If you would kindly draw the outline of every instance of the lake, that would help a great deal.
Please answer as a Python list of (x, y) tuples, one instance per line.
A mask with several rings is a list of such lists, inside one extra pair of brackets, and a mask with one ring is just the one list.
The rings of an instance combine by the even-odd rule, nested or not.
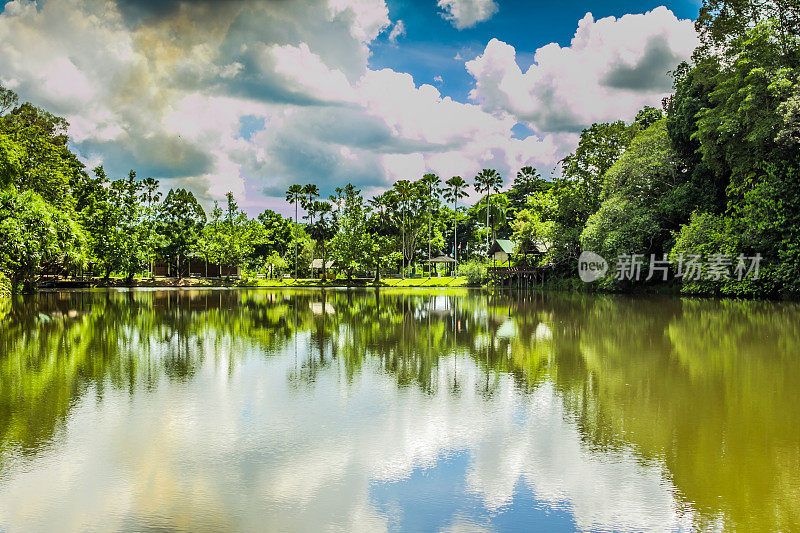
[(800, 306), (791, 303), (551, 294), (488, 293), (461, 289), (448, 291), (119, 290), (47, 293), (0, 302), (0, 531), (382, 531), (467, 531), (791, 530), (800, 522)]

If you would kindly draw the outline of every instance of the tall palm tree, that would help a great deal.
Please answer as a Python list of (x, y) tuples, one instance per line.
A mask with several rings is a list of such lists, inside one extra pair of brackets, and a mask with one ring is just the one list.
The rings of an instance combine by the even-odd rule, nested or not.
[[(430, 262), (431, 256), (432, 224), (432, 212), (433, 204), (437, 202), (441, 191), (441, 180), (436, 174), (430, 173), (424, 175), (421, 180), (425, 188), (428, 195), (428, 259)], [(432, 277), (432, 268), (433, 264), (429, 262), (429, 277)]]
[(330, 225), (330, 221), (327, 217), (331, 215), (333, 207), (330, 203), (326, 202), (315, 201), (313, 205), (313, 210), (318, 216), (317, 224), (312, 229), (322, 248), (322, 263), (323, 281), (326, 280), (326, 251), (325, 240), (333, 237), (333, 232)]
[(458, 266), (457, 228), (457, 205), (458, 199), (466, 197), (468, 194), (465, 189), (468, 185), (466, 181), (461, 176), (455, 176), (446, 181), (447, 188), (444, 193), (445, 199), (453, 202), (454, 216), (454, 254), (456, 269)]
[(300, 199), (301, 207), (307, 212), (306, 219), (307, 217), (313, 226), (315, 213), (313, 209), (315, 201), (320, 195), (318, 187), (313, 184), (307, 184), (302, 189), (302, 195)]
[(295, 222), (294, 229), (295, 251), (295, 266), (294, 279), (296, 280), (298, 276), (298, 241), (297, 237), (298, 215), (298, 203), (300, 202), (300, 198), (303, 193), (303, 187), (297, 184), (295, 184), (290, 186), (286, 193), (286, 199), (290, 204), (294, 204), (295, 208)]
[(413, 188), (411, 182), (408, 180), (400, 180), (396, 182), (394, 187), (396, 191), (397, 197), (402, 201), (402, 224), (401, 228), (402, 240), (402, 248), (403, 268), (402, 277), (405, 278), (406, 268), (406, 244), (405, 240), (406, 218), (406, 211), (409, 199), (410, 199), (413, 193)]
[(495, 169), (484, 169), (475, 177), (474, 189), (479, 193), (486, 192), (487, 213), (486, 223), (487, 233), (487, 252), (490, 246), (489, 221), (489, 215), (491, 200), (491, 195), (493, 191), (498, 192), (502, 186), (503, 180), (501, 175)]

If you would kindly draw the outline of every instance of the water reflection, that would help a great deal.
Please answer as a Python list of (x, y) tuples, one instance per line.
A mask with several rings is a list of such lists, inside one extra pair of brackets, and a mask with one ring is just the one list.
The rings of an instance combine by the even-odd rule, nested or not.
[(165, 529), (183, 530), (262, 529), (430, 529), (544, 527), (551, 529), (702, 529), (785, 530), (800, 522), (800, 363), (800, 307), (791, 304), (551, 295), (525, 298), (472, 292), (310, 291), (180, 291), (56, 292), (0, 304), (0, 514), (0, 530)]

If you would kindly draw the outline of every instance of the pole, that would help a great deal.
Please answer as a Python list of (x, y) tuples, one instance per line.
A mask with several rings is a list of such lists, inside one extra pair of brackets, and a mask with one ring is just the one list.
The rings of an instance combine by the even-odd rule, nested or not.
[(490, 189), (487, 189), (487, 199), (486, 197), (487, 203), (486, 212), (487, 216), (486, 217), (487, 239), (487, 254), (489, 249), (490, 244), (489, 225), (489, 193)]

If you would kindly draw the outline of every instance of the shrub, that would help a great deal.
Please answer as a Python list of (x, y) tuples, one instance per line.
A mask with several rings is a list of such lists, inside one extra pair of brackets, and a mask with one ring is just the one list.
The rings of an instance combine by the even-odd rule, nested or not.
[(480, 285), (487, 277), (487, 262), (480, 260), (470, 260), (458, 266), (458, 275), (466, 277), (469, 284), (472, 285)]

